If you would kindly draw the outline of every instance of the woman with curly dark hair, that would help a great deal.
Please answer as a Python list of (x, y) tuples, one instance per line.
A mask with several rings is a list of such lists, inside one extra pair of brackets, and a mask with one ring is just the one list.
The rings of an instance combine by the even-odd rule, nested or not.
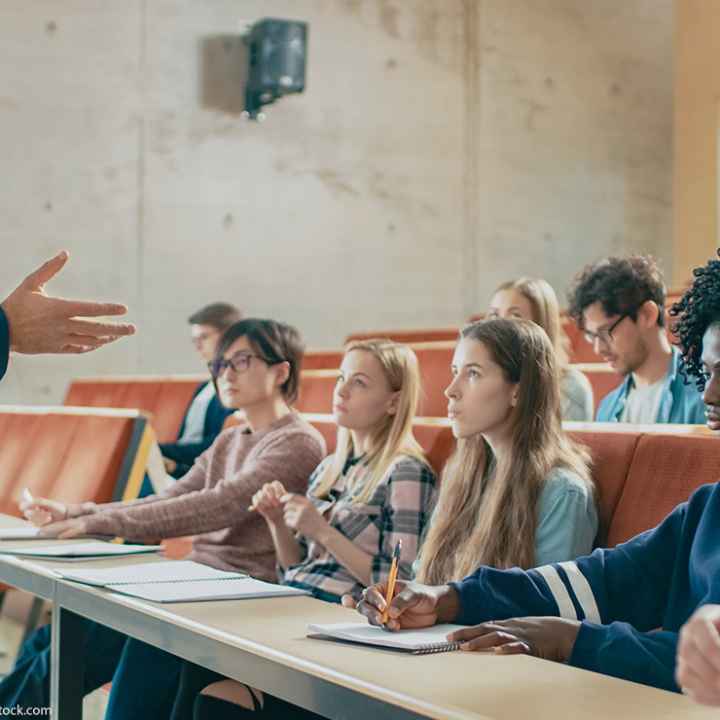
[[(679, 318), (672, 324), (682, 355), (681, 368), (688, 381), (694, 381), (699, 391), (703, 393), (708, 428), (715, 431), (720, 430), (720, 260), (710, 259), (706, 265), (693, 271), (694, 280), (691, 286), (677, 303), (673, 305), (669, 312), (671, 318)], [(720, 258), (720, 249), (716, 253)]]

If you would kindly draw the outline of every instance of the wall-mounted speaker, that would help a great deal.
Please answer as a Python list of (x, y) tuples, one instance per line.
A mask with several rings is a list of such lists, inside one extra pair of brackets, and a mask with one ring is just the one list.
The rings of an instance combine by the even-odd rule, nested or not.
[(261, 107), (271, 103), (284, 95), (303, 92), (305, 88), (308, 26), (305, 22), (266, 18), (251, 25), (245, 36), (245, 41), (248, 46), (248, 73), (245, 94), (247, 115), (251, 118), (257, 118)]

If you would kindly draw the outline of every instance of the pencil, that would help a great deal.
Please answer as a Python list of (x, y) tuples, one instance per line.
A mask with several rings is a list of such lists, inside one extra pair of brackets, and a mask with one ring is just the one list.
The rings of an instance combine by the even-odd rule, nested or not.
[(389, 619), (388, 612), (390, 604), (393, 598), (397, 576), (399, 560), (402, 547), (402, 541), (398, 540), (394, 549), (390, 571), (389, 570), (386, 600), (386, 607), (382, 614), (382, 622), (387, 623)]

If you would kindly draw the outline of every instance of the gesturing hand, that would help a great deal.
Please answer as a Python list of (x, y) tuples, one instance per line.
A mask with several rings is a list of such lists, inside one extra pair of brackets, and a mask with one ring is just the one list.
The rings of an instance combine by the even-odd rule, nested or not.
[(57, 522), (42, 526), (39, 532), (40, 537), (63, 539), (70, 539), (87, 535), (87, 524), (83, 518), (74, 519)]
[(328, 523), (318, 511), (310, 499), (305, 495), (285, 493), (280, 499), (283, 505), (283, 516), (285, 524), (290, 528), (305, 536), (318, 541), (322, 531), (328, 527)]
[(44, 285), (63, 268), (69, 257), (68, 251), (62, 251), (25, 278), (2, 304), (10, 326), (10, 346), (13, 351), (27, 354), (50, 353), (81, 353), (88, 352), (119, 338), (135, 333), (135, 326), (131, 324), (96, 321), (85, 318), (126, 314), (126, 306), (113, 303), (75, 301), (47, 296)]
[(489, 622), (455, 631), (448, 636), (449, 642), (462, 642), (460, 650), (481, 651), (492, 649), (496, 652), (506, 654), (524, 653), (545, 659), (561, 662), (565, 662), (570, 658), (580, 626), (580, 622), (556, 617), (529, 617)]
[(282, 484), (278, 481), (264, 484), (262, 488), (253, 495), (252, 500), (251, 508), (261, 514), (267, 522), (276, 525), (283, 522), (283, 516), (284, 510), (281, 498), (287, 494), (287, 492)]
[(681, 630), (679, 636), (676, 678), (678, 683), (684, 692), (698, 702), (707, 705), (720, 706), (720, 605), (706, 605), (697, 610)]
[(20, 502), (19, 507), (27, 519), (36, 526), (43, 526), (53, 523), (65, 520), (68, 516), (68, 506), (64, 503), (44, 498), (35, 498), (30, 501), (24, 499)]

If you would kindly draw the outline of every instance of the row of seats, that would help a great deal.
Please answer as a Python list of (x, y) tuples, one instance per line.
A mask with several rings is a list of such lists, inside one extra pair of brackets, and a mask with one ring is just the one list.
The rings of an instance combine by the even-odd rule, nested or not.
[[(422, 393), (417, 414), (422, 417), (444, 417), (447, 411), (447, 400), (443, 393), (452, 380), (450, 365), (453, 350), (429, 350), (417, 352), (419, 358), (422, 381)], [(324, 413), (331, 412), (333, 391), (337, 377), (337, 371), (333, 369), (316, 369), (302, 371), (299, 396), (296, 406), (301, 412)], [(591, 363), (570, 366), (583, 372), (592, 386), (596, 410), (601, 399), (622, 382), (622, 376), (605, 364)]]
[[(345, 343), (357, 340), (366, 340), (371, 338), (384, 337), (399, 342), (411, 344), (415, 343), (438, 342), (456, 342), (460, 331), (459, 327), (388, 330), (380, 330), (352, 333), (346, 338)], [(572, 319), (563, 312), (562, 323), (562, 328), (568, 340), (568, 349), (569, 361), (574, 364), (581, 363), (600, 363), (602, 359), (585, 339), (583, 333)], [(667, 296), (665, 305), (666, 309), (666, 325), (669, 327), (671, 319), (667, 311), (673, 304), (680, 300), (684, 289), (679, 288), (671, 291)], [(483, 319), (484, 315), (478, 313), (470, 318), (470, 322)], [(305, 367), (309, 369), (316, 369), (321, 367), (309, 364), (306, 359)], [(668, 336), (672, 342), (675, 338), (668, 330)]]
[(149, 427), (147, 415), (137, 410), (99, 409), (64, 407), (0, 406), (0, 512), (17, 515), (22, 491), (26, 487), (37, 497), (49, 497), (68, 502), (94, 501), (105, 502), (135, 496), (144, 471), (145, 459), (141, 451), (145, 434)]
[(199, 383), (207, 381), (208, 375), (157, 375), (111, 376), (96, 378), (80, 378), (71, 382), (63, 402), (67, 406), (129, 408), (141, 410), (151, 418), (153, 428), (160, 442), (171, 442), (176, 439), (187, 407)]
[[(146, 453), (142, 448), (148, 437), (148, 418), (144, 413), (134, 410), (0, 406), (0, 441), (2, 449), (0, 468), (0, 511), (16, 514), (21, 491), (26, 486), (35, 494), (72, 502), (90, 499), (100, 502), (134, 497), (145, 466)], [(612, 546), (652, 526), (701, 484), (715, 481), (720, 463), (720, 443), (702, 426), (625, 426), (609, 423), (565, 423), (566, 430), (591, 450), (594, 463), (593, 473), (598, 489), (603, 541)], [(417, 419), (414, 432), (436, 470), (440, 471), (454, 448), (454, 441), (448, 420), (439, 419)], [(331, 415), (307, 414), (308, 418), (325, 437), (330, 452), (334, 449), (336, 428)]]
[[(657, 525), (676, 505), (684, 501), (700, 485), (717, 481), (720, 464), (720, 442), (705, 426), (677, 425), (630, 426), (613, 423), (563, 423), (570, 435), (589, 449), (593, 462), (593, 476), (597, 489), (600, 520), (599, 545), (613, 546)], [(449, 421), (442, 419), (418, 419), (414, 425), (415, 436), (425, 451), (432, 466), (439, 473), (455, 447)], [(335, 449), (336, 429), (332, 416), (308, 414), (307, 418), (324, 436), (330, 453)]]
[[(159, 441), (170, 442), (176, 437), (186, 408), (198, 384), (207, 380), (207, 375), (179, 375), (175, 376), (135, 376), (77, 379), (71, 383), (64, 401), (65, 405), (97, 407), (134, 408), (142, 410), (150, 416)], [(452, 380), (450, 365), (453, 352), (453, 343), (429, 343), (413, 346), (419, 360), (423, 387), (418, 414), (423, 417), (445, 417), (448, 402), (443, 393)], [(332, 396), (342, 355), (341, 351), (324, 351), (323, 358), (326, 362), (326, 369), (309, 369), (302, 372), (296, 408), (301, 412), (328, 413), (332, 411)], [(604, 364), (584, 364), (575, 366), (585, 374), (592, 385), (596, 406), (607, 393), (621, 382), (621, 376)]]

